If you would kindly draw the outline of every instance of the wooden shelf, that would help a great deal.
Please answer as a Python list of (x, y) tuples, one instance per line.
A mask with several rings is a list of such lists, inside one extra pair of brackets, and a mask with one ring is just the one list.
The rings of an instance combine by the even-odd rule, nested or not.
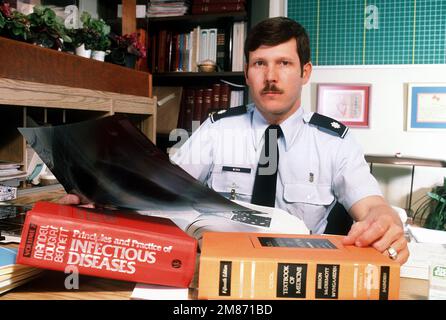
[(151, 97), (151, 74), (112, 64), (81, 57), (66, 53), (44, 48), (30, 44), (0, 37), (0, 50), (2, 58), (2, 64), (0, 70), (0, 77), (4, 78), (50, 84), (104, 91), (141, 96)]
[(180, 24), (184, 27), (186, 25), (194, 25), (211, 23), (213, 24), (217, 24), (220, 22), (226, 22), (229, 20), (233, 22), (236, 21), (244, 21), (248, 20), (248, 15), (246, 11), (241, 11), (237, 12), (232, 12), (213, 14), (192, 15), (188, 15), (168, 17), (151, 17), (147, 18), (150, 25), (155, 24), (172, 24), (176, 25)]
[(2, 52), (2, 61), (0, 69), (0, 115), (2, 133), (0, 137), (0, 159), (20, 163), (26, 168), (27, 151), (24, 139), (17, 131), (17, 127), (27, 126), (27, 115), (42, 114), (49, 119), (56, 112), (61, 113), (61, 123), (68, 123), (120, 113), (127, 114), (146, 136), (156, 143), (156, 98), (152, 98), (152, 79), (151, 74), (107, 63), (80, 57), (0, 37), (0, 52)]
[(243, 72), (167, 72), (165, 73), (161, 73), (153, 74), (153, 85), (195, 85), (198, 83), (205, 81), (218, 81), (222, 79), (229, 81), (233, 83), (241, 85), (245, 85), (245, 78)]

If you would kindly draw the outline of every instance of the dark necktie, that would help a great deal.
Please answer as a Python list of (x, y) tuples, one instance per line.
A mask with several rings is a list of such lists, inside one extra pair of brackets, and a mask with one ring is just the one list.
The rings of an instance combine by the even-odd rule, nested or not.
[(275, 205), (277, 176), (279, 157), (278, 140), (283, 134), (283, 133), (279, 125), (270, 125), (265, 131), (263, 148), (261, 152), (257, 168), (253, 191), (251, 203), (265, 206), (274, 207)]

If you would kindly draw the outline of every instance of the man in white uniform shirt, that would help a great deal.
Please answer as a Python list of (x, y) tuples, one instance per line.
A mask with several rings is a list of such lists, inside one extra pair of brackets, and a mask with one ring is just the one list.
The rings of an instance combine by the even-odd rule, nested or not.
[[(291, 19), (280, 17), (264, 20), (251, 29), (245, 42), (245, 76), (254, 104), (233, 108), (211, 115), (191, 137), (171, 156), (171, 160), (197, 179), (228, 198), (264, 205), (275, 206), (301, 218), (313, 233), (323, 233), (327, 225), (327, 218), (332, 208), (338, 203), (342, 204), (355, 221), (342, 243), (348, 245), (371, 246), (402, 264), (408, 259), (409, 254), (401, 220), (398, 215), (387, 203), (383, 197), (376, 181), (370, 173), (361, 148), (344, 125), (334, 120), (315, 113), (305, 113), (301, 105), (301, 92), (303, 85), (308, 83), (312, 70), (308, 35), (303, 27)], [(67, 195), (58, 202), (65, 204), (75, 204), (81, 201), (76, 195)]]
[[(344, 244), (354, 244), (358, 246), (372, 246), (403, 264), (409, 255), (401, 221), (398, 215), (386, 202), (375, 179), (370, 173), (361, 148), (346, 127), (335, 120), (314, 113), (305, 113), (301, 105), (301, 87), (308, 83), (312, 71), (308, 36), (303, 27), (291, 19), (280, 17), (262, 21), (250, 31), (245, 43), (245, 76), (254, 104), (233, 108), (225, 112), (214, 114), (171, 156), (171, 160), (197, 179), (228, 198), (265, 205), (275, 206), (301, 218), (313, 233), (323, 233), (326, 227), (328, 215), (336, 202), (341, 203), (356, 221), (344, 239)], [(260, 191), (260, 196), (255, 195), (261, 188), (258, 167), (259, 160), (269, 166), (263, 175), (275, 174), (273, 182), (262, 182), (269, 185), (269, 191)], [(266, 133), (270, 134), (266, 144), (270, 147), (268, 152), (263, 149)], [(269, 204), (263, 201), (271, 191), (274, 197)]]

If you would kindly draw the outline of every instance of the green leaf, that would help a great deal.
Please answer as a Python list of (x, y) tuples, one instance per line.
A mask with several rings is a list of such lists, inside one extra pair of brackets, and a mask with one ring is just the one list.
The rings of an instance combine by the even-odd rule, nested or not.
[(432, 192), (428, 192), (427, 195), (433, 199), (437, 201), (442, 203), (446, 203), (446, 199), (441, 196), (437, 194)]

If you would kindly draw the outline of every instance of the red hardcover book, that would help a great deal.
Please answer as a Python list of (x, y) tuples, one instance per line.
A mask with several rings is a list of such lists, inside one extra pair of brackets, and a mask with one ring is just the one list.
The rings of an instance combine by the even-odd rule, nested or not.
[(158, 72), (158, 63), (157, 65), (158, 59), (158, 44), (157, 46), (159, 34), (158, 33), (154, 33), (150, 38), (150, 50), (151, 54), (150, 58), (151, 60), (150, 71), (152, 74)]
[(221, 83), (220, 94), (220, 108), (225, 109), (229, 108), (230, 106), (230, 87), (228, 84), (224, 83), (222, 85)]
[(203, 106), (204, 90), (205, 89), (195, 89), (194, 96), (194, 101), (193, 116), (192, 120), (195, 121), (197, 121), (201, 123), (201, 118)]
[(193, 15), (194, 14), (218, 13), (227, 12), (235, 12), (244, 11), (246, 6), (242, 3), (217, 3), (215, 4), (197, 4), (199, 5), (194, 4), (191, 9)]
[(185, 102), (185, 106), (183, 114), (183, 119), (184, 119), (182, 128), (191, 132), (192, 128), (193, 115), (195, 100), (195, 90), (191, 88), (188, 88), (184, 91), (186, 91)]
[(135, 213), (125, 213), (116, 211), (108, 212), (46, 202), (37, 202), (31, 211), (27, 213), (21, 237), (21, 242), (17, 256), (17, 263), (47, 269), (65, 271), (67, 267), (75, 267), (80, 274), (136, 282), (181, 287), (188, 287), (194, 275), (197, 241), (184, 232), (168, 219), (139, 215)]
[(185, 124), (185, 120), (186, 104), (186, 88), (183, 88), (181, 97), (180, 108), (178, 116), (177, 128), (184, 128)]
[(156, 69), (158, 73), (165, 72), (165, 67), (167, 59), (166, 58), (166, 53), (167, 47), (166, 43), (167, 39), (167, 31), (165, 30), (161, 30), (159, 31), (158, 44), (158, 64)]
[(209, 115), (210, 110), (212, 109), (213, 89), (211, 88), (205, 88), (203, 94), (203, 104), (201, 112), (201, 122), (204, 122), (207, 118)]
[(215, 110), (220, 108), (220, 96), (221, 86), (219, 83), (215, 83), (212, 87), (212, 109)]

